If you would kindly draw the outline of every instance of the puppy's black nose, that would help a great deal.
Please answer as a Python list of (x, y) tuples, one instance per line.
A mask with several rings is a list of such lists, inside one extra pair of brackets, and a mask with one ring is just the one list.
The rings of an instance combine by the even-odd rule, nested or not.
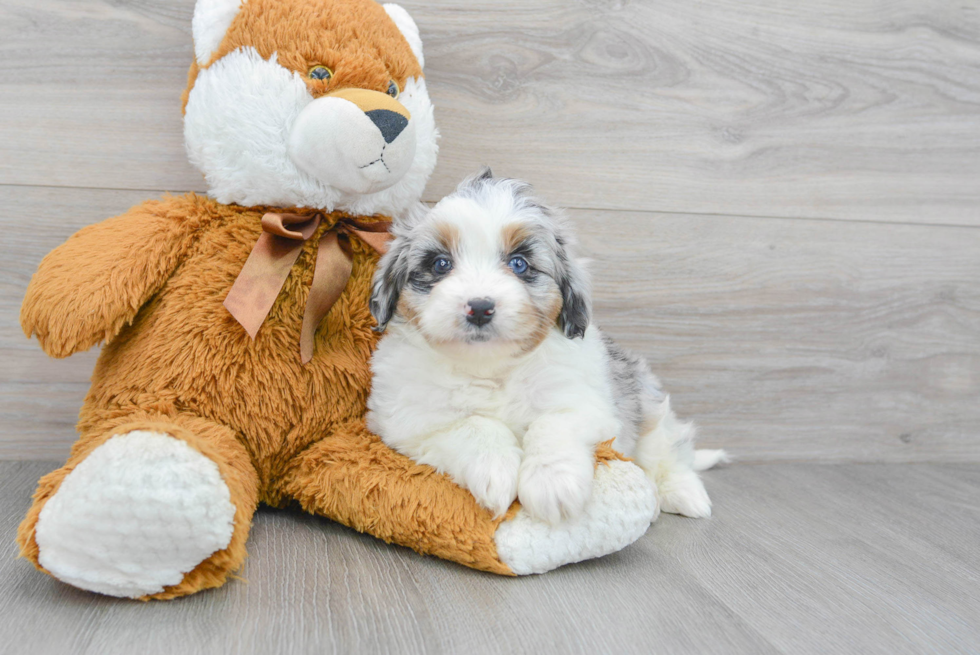
[(386, 142), (390, 143), (395, 140), (408, 124), (408, 119), (397, 112), (385, 109), (377, 109), (365, 112), (372, 122), (377, 126)]
[(479, 326), (485, 325), (491, 321), (494, 313), (495, 302), (491, 299), (487, 298), (476, 298), (468, 301), (467, 308), (467, 321), (471, 324)]

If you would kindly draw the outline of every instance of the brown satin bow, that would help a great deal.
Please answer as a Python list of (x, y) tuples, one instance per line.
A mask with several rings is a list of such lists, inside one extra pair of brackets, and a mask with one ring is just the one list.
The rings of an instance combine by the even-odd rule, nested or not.
[[(263, 230), (223, 304), (253, 340), (269, 313), (302, 250), (304, 243), (311, 238), (326, 217), (320, 210), (303, 214), (266, 213), (261, 220)], [(312, 360), (314, 336), (317, 327), (343, 292), (352, 271), (352, 256), (339, 243), (339, 233), (353, 234), (380, 253), (384, 254), (391, 236), (388, 232), (391, 223), (384, 221), (363, 223), (347, 217), (341, 219), (319, 238), (313, 279), (305, 309), (300, 339), (300, 351), (302, 364)]]

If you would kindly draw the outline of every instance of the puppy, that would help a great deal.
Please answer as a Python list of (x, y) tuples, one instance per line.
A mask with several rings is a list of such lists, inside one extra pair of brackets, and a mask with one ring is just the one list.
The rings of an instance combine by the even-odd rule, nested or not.
[(448, 475), (498, 517), (518, 498), (534, 517), (553, 523), (579, 516), (590, 497), (596, 445), (607, 440), (642, 467), (657, 487), (661, 510), (693, 517), (709, 517), (711, 502), (697, 473), (725, 458), (723, 451), (694, 451), (692, 424), (679, 421), (644, 360), (621, 349), (590, 323), (591, 306), (588, 276), (573, 254), (573, 236), (563, 217), (534, 198), (528, 183), (496, 177), (488, 170), (464, 182), (426, 214), (398, 225), (390, 249), (380, 262), (374, 281), (371, 309), (380, 330), (387, 330), (372, 359), (373, 387), (368, 403), (368, 426), (396, 451)]

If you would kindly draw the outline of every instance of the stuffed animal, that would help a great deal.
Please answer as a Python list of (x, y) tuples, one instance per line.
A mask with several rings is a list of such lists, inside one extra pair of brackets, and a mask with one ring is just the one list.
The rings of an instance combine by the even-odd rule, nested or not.
[(208, 197), (191, 194), (145, 202), (116, 217), (83, 229), (43, 259), (27, 291), (20, 320), (50, 356), (61, 357), (104, 344), (78, 424), (79, 438), (64, 466), (43, 477), (18, 534), (21, 553), (43, 571), (77, 587), (124, 598), (170, 598), (221, 585), (244, 561), (249, 527), (258, 502), (279, 507), (295, 501), (307, 510), (384, 539), (486, 571), (508, 575), (534, 573), (620, 549), (643, 534), (657, 513), (656, 492), (641, 471), (605, 446), (598, 453), (593, 495), (583, 518), (553, 526), (533, 520), (516, 504), (497, 520), (445, 476), (394, 453), (365, 428), (363, 418), (370, 382), (369, 359), (378, 337), (368, 306), (371, 279), (391, 219), (416, 207), (437, 158), (437, 131), (423, 73), (423, 52), (417, 27), (402, 7), (360, 0), (198, 0), (193, 19), (195, 57), (183, 99), (186, 151), (207, 180)]

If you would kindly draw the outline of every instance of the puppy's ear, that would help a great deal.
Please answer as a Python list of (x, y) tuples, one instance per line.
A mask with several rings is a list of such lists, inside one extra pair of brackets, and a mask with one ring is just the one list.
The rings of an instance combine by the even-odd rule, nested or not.
[(483, 184), (493, 178), (493, 172), (489, 166), (484, 166), (480, 171), (462, 180), (458, 185), (456, 191), (464, 194), (473, 192), (483, 187)]
[(400, 236), (392, 242), (388, 251), (380, 260), (374, 276), (372, 294), (370, 301), (370, 311), (378, 325), (373, 329), (378, 332), (383, 332), (395, 313), (401, 292), (407, 282), (410, 273), (408, 256), (410, 249), (410, 239), (406, 236)]
[(565, 240), (560, 235), (557, 239), (558, 247), (557, 257), (558, 261), (556, 279), (562, 298), (562, 307), (558, 317), (558, 325), (569, 339), (584, 337), (585, 332), (591, 321), (591, 289), (588, 275), (582, 263), (572, 257), (568, 251)]

